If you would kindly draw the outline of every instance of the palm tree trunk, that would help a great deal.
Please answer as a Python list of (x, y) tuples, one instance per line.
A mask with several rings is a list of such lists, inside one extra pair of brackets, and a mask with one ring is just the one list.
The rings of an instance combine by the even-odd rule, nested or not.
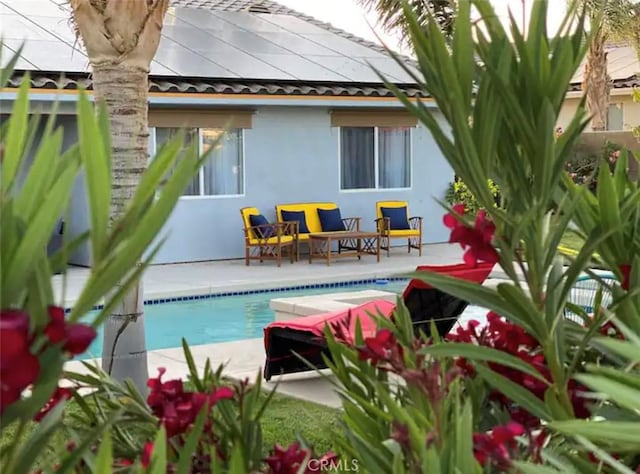
[(607, 127), (608, 110), (611, 81), (607, 71), (607, 54), (605, 50), (605, 37), (601, 31), (595, 34), (591, 42), (587, 55), (587, 60), (585, 66), (583, 89), (586, 95), (586, 107), (592, 118), (591, 123), (591, 127), (593, 131), (605, 131)]
[[(111, 135), (113, 184), (110, 214), (112, 222), (124, 213), (126, 206), (133, 196), (147, 165), (148, 133), (148, 72), (136, 67), (128, 67), (126, 63), (114, 64), (107, 63), (93, 65), (93, 88), (96, 102), (105, 104), (108, 111)], [(147, 357), (144, 326), (143, 293), (142, 282), (139, 283), (130, 291), (105, 323), (102, 360), (102, 368), (118, 380), (131, 379), (141, 392), (145, 393), (148, 376)]]

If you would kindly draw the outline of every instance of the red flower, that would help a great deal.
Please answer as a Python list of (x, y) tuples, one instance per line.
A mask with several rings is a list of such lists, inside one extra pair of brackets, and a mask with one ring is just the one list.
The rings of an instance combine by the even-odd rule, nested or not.
[(631, 266), (630, 264), (623, 264), (619, 266), (621, 272), (623, 276), (623, 280), (621, 283), (622, 288), (628, 291), (629, 291), (630, 284)]
[(285, 448), (277, 444), (273, 448), (269, 457), (265, 458), (265, 461), (269, 467), (268, 474), (308, 474), (330, 470), (335, 470), (338, 457), (334, 452), (328, 452), (319, 458), (313, 457), (313, 453), (306, 449), (301, 448), (299, 444), (296, 442)]
[(369, 360), (374, 367), (382, 361), (387, 362), (400, 362), (403, 352), (402, 348), (398, 343), (393, 333), (390, 329), (385, 328), (378, 331), (375, 337), (364, 338), (365, 347), (358, 348), (359, 359), (364, 361)]
[(464, 216), (466, 209), (465, 205), (463, 203), (459, 203), (452, 206), (453, 213), (445, 214), (443, 218), (443, 222), (445, 226), (451, 229), (455, 229), (459, 227), (464, 227), (464, 223), (459, 220), (456, 215), (460, 216)]
[(63, 308), (54, 306), (48, 306), (48, 313), (50, 320), (44, 331), (47, 337), (52, 344), (56, 344), (63, 341), (66, 336), (66, 332), (65, 313)]
[(525, 434), (524, 426), (514, 422), (509, 422), (507, 425), (494, 427), (491, 433), (476, 433), (473, 435), (474, 449), (474, 455), (477, 461), (483, 466), (491, 465), (500, 470), (508, 470), (512, 463), (510, 451), (512, 451), (516, 448), (515, 437)]
[(473, 228), (467, 226), (456, 218), (455, 215), (463, 216), (464, 212), (464, 205), (458, 204), (453, 207), (453, 212), (444, 216), (444, 223), (448, 228), (452, 229), (449, 240), (450, 243), (459, 243), (466, 251), (463, 257), (465, 262), (469, 265), (476, 266), (479, 260), (491, 263), (497, 263), (499, 259), (499, 255), (491, 243), (496, 229), (494, 223), (487, 219), (486, 211), (481, 210), (477, 213)]
[(39, 360), (30, 352), (29, 315), (22, 311), (9, 309), (0, 311), (0, 413), (4, 412), (5, 408), (19, 399), (23, 390), (35, 382), (40, 372)]
[(222, 387), (211, 393), (188, 392), (184, 391), (182, 380), (173, 380), (162, 382), (162, 377), (166, 370), (160, 367), (158, 377), (147, 380), (147, 386), (151, 389), (146, 401), (154, 413), (165, 427), (169, 438), (186, 432), (195, 421), (202, 408), (206, 405), (211, 409), (218, 401), (233, 398), (235, 394), (230, 387)]
[[(309, 459), (311, 454), (309, 451), (301, 448), (299, 443), (295, 442), (285, 449), (280, 445), (276, 444), (273, 449), (270, 456), (265, 459), (265, 461), (270, 468), (270, 472), (273, 474), (298, 474), (303, 466), (304, 461)], [(307, 472), (305, 470), (301, 472)]]
[(45, 328), (45, 333), (51, 343), (55, 344), (63, 342), (62, 349), (72, 355), (77, 355), (85, 352), (97, 335), (95, 329), (83, 323), (69, 324), (64, 320), (64, 308), (53, 306), (48, 306), (48, 313), (50, 320), (48, 324)]
[(69, 400), (72, 396), (72, 390), (68, 388), (61, 387), (57, 387), (54, 392), (52, 396), (49, 400), (34, 417), (34, 421), (39, 422), (59, 403), (63, 400)]
[(151, 460), (153, 452), (154, 446), (153, 442), (146, 442), (143, 447), (143, 451), (141, 457), (141, 463), (144, 468), (145, 468), (149, 467)]

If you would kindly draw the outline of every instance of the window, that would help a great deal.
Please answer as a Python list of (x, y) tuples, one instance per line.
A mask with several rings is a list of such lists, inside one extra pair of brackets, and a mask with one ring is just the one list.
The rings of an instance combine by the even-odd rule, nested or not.
[(623, 130), (623, 107), (621, 103), (616, 104), (610, 104), (608, 108), (607, 121), (607, 130), (613, 131), (618, 130)]
[[(213, 128), (187, 128), (184, 146), (184, 151), (196, 140), (198, 140), (200, 153), (204, 153), (216, 144), (216, 140), (221, 140), (210, 154), (208, 159), (198, 174), (184, 192), (183, 196), (228, 196), (244, 194), (243, 153), (243, 134), (242, 129), (230, 129), (225, 134), (223, 129)], [(179, 128), (156, 127), (155, 132), (156, 150), (179, 132)]]
[(411, 184), (411, 129), (407, 127), (341, 127), (341, 145), (340, 156), (341, 190), (369, 189), (388, 189), (409, 188)]

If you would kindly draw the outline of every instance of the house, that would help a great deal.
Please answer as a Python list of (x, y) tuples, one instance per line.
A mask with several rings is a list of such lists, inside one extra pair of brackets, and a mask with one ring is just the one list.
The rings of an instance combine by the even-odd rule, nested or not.
[[(165, 229), (167, 239), (154, 263), (175, 263), (243, 257), (243, 234), (239, 208), (256, 205), (271, 221), (275, 219), (274, 206), (280, 202), (337, 201), (344, 216), (361, 216), (364, 230), (374, 228), (376, 200), (398, 199), (409, 201), (411, 214), (425, 217), (423, 241), (429, 243), (446, 241), (448, 236), (440, 221), (442, 210), (435, 199), (442, 199), (453, 174), (430, 133), (406, 112), (369, 65), (375, 67), (417, 101), (420, 94), (410, 76), (380, 47), (271, 1), (229, 0), (174, 0), (167, 15), (158, 52), (151, 68), (149, 108), (150, 132), (150, 154), (179, 127), (191, 128), (190, 139), (197, 140), (204, 151), (229, 123), (232, 128), (180, 200)], [(9, 88), (0, 92), (0, 108), (8, 111), (25, 71), (30, 71), (32, 108), (47, 114), (55, 100), (59, 102), (59, 121), (65, 128), (65, 144), (72, 144), (76, 138), (74, 110), (78, 86), (91, 87), (88, 60), (69, 25), (68, 14), (53, 1), (0, 0), (0, 36), (13, 51), (26, 39), (23, 54)], [(76, 185), (66, 230), (74, 235), (82, 232), (89, 224), (81, 179)], [(91, 265), (87, 247), (73, 254), (71, 264)]]
[[(607, 69), (612, 82), (612, 87), (610, 93), (610, 102), (608, 112), (607, 131), (615, 132), (630, 131), (634, 128), (640, 126), (640, 103), (633, 102), (633, 88), (640, 86), (640, 63), (637, 52), (633, 47), (626, 45), (618, 45), (612, 44), (608, 49), (607, 56), (608, 64)], [(577, 71), (573, 79), (564, 105), (560, 115), (559, 126), (566, 127), (575, 113), (582, 95), (582, 85), (584, 74), (584, 64), (582, 64)]]

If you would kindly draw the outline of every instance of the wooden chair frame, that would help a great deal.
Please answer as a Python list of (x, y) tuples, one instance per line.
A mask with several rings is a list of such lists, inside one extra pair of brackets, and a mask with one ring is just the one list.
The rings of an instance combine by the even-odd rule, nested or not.
[[(298, 257), (298, 222), (286, 222), (244, 227), (245, 243), (245, 265), (249, 266), (251, 260), (258, 260), (262, 263), (265, 260), (275, 260), (279, 268), (281, 265), (283, 254), (286, 251), (292, 264)], [(269, 238), (257, 237), (260, 235), (265, 235), (265, 233), (271, 233)], [(291, 240), (287, 239), (283, 239), (283, 237), (291, 237)]]
[[(389, 218), (381, 217), (375, 219), (376, 227), (380, 233), (380, 248), (387, 251), (387, 256), (390, 256), (390, 243), (391, 239), (407, 239), (407, 245), (408, 253), (411, 253), (411, 249), (417, 249), (420, 257), (422, 254), (422, 226), (423, 218), (419, 216), (408, 217), (408, 219), (410, 230), (418, 231), (417, 235), (411, 236), (397, 236), (393, 235), (394, 230), (391, 229), (390, 220)], [(376, 205), (378, 208), (378, 203)]]

